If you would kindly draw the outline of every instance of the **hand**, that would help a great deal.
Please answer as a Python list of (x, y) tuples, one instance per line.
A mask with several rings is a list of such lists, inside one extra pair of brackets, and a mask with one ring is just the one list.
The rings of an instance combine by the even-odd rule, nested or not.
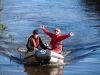
[(40, 28), (44, 28), (44, 26), (42, 25), (40, 25)]
[(51, 50), (51, 47), (48, 47), (48, 50)]
[(36, 48), (34, 48), (34, 50), (39, 50)]
[(71, 32), (70, 31), (70, 36), (74, 36), (75, 35)]

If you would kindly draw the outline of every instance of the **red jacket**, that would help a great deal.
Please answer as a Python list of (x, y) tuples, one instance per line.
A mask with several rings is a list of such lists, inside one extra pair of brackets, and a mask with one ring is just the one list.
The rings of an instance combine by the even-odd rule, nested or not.
[(50, 43), (51, 47), (51, 50), (57, 53), (61, 53), (62, 51), (62, 40), (64, 40), (69, 37), (70, 37), (70, 34), (65, 35), (61, 36), (62, 35), (56, 35), (52, 33), (50, 33), (47, 29), (43, 28), (42, 29), (46, 35), (47, 34), (51, 39)]

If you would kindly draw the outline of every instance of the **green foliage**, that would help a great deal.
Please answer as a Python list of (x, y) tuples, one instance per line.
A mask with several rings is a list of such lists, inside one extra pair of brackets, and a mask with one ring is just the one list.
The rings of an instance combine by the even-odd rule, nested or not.
[(10, 38), (12, 42), (14, 40), (14, 36), (13, 35), (8, 33), (4, 33), (3, 30), (7, 29), (7, 26), (3, 25), (5, 24), (0, 24), (0, 35), (1, 33), (0, 37), (5, 36), (9, 39)]
[(5, 24), (0, 24), (0, 29), (4, 29), (3, 30), (7, 29), (7, 26), (3, 25)]
[(12, 34), (6, 33), (6, 35), (5, 33), (6, 37), (11, 38), (11, 42), (12, 41), (14, 40), (14, 36)]

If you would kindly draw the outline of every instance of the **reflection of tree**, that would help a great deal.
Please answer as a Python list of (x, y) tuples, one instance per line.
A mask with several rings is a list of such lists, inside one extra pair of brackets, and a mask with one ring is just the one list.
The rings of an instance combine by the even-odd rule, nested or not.
[(96, 4), (98, 4), (96, 6), (98, 11), (100, 11), (100, 0), (96, 0)]
[(27, 74), (30, 75), (62, 75), (62, 72), (63, 66), (24, 66), (25, 70), (25, 72), (29, 73)]
[(87, 10), (94, 11), (100, 11), (100, 0), (82, 0), (86, 6), (88, 6), (89, 9)]
[(0, 12), (3, 10), (1, 4), (1, 0), (0, 1)]
[[(89, 16), (87, 17), (92, 17), (93, 19), (92, 20), (96, 19), (95, 20), (95, 22), (98, 21), (100, 21), (100, 16), (99, 18), (100, 14), (100, 0), (82, 0), (83, 5), (87, 8), (84, 10), (87, 12), (93, 12), (93, 14), (91, 13), (86, 14)], [(94, 27), (97, 28), (100, 33), (100, 24), (99, 23), (90, 27)]]

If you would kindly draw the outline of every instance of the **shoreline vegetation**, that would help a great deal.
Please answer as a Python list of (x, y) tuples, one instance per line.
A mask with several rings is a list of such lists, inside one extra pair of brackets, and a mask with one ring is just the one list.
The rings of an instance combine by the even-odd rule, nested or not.
[(10, 38), (11, 39), (10, 41), (11, 43), (14, 39), (14, 36), (13, 35), (9, 33), (6, 33), (3, 31), (7, 29), (7, 26), (3, 24), (0, 24), (0, 38), (3, 38), (3, 36), (9, 39)]
[[(3, 36), (7, 37), (9, 39), (10, 38), (11, 39), (10, 41), (11, 43), (14, 39), (14, 36), (13, 35), (8, 33), (4, 33), (4, 29), (5, 31), (8, 27), (5, 25), (1, 23), (0, 24), (0, 38), (3, 38)], [(0, 16), (3, 9), (1, 5), (1, 1), (3, 0), (0, 0)], [(1, 18), (0, 20), (1, 22)]]

